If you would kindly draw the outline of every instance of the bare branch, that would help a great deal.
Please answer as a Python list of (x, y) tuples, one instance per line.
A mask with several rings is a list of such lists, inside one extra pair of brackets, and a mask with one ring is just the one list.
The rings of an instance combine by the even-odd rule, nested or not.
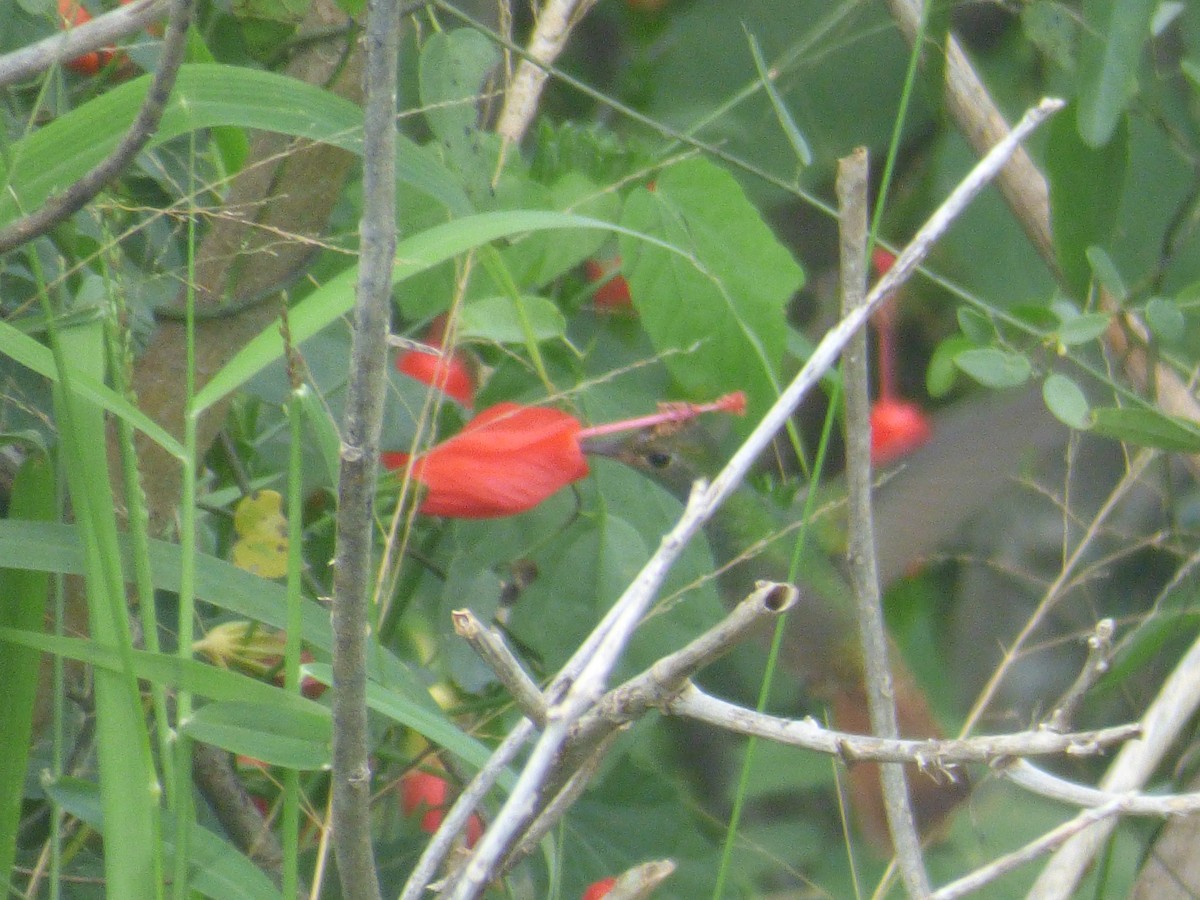
[(369, 0), (365, 33), (363, 210), (360, 222), (361, 258), (357, 282), (350, 370), (340, 456), (334, 601), (332, 610), (334, 695), (333, 708), (332, 807), (333, 843), (343, 895), (364, 900), (381, 897), (371, 838), (371, 776), (366, 708), (366, 663), (374, 499), (387, 374), (387, 338), (390, 323), (392, 274), (397, 236), (395, 150), (396, 85), (399, 47), (398, 0)]
[(596, 0), (547, 0), (536, 14), (536, 23), (527, 47), (527, 55), (521, 59), (514, 76), (505, 93), (505, 103), (495, 130), (507, 143), (519, 143), (533, 121), (548, 74), (548, 68), (560, 55), (575, 24), (594, 4)]
[(1062, 754), (1073, 755), (1095, 755), (1116, 744), (1138, 737), (1141, 729), (1136, 725), (1121, 725), (1094, 731), (1063, 734), (1044, 729), (1000, 735), (952, 739), (890, 739), (846, 733), (827, 729), (811, 718), (796, 720), (762, 714), (711, 696), (689, 683), (661, 709), (665, 713), (692, 718), (737, 733), (756, 736), (795, 747), (837, 756), (848, 762), (867, 761), (912, 763), (927, 771), (952, 770), (955, 765), (972, 762), (992, 762), (1004, 758)]
[(975, 892), (1006, 874), (1058, 848), (1069, 838), (1094, 823), (1117, 814), (1120, 806), (1119, 800), (1088, 810), (1080, 816), (1057, 827), (1017, 850), (1005, 855), (934, 892), (930, 900), (952, 900)]
[(138, 32), (167, 15), (170, 0), (138, 0), (104, 13), (85, 23), (26, 46), (0, 57), (0, 88), (31, 77), (54, 66), (84, 54), (112, 46), (116, 41)]
[[(1126, 744), (1101, 782), (1101, 792), (1119, 793), (1140, 789), (1158, 766), (1163, 757), (1200, 706), (1200, 641), (1198, 639), (1181, 659), (1142, 718), (1143, 738)], [(1069, 841), (1050, 861), (1030, 892), (1030, 898), (1053, 898), (1070, 896), (1098, 850), (1103, 845), (1112, 829), (1112, 823), (1107, 821), (1092, 826)], [(1166, 801), (1158, 797), (1141, 799), (1147, 801)], [(1173, 806), (1165, 812), (1183, 812)]]
[(122, 172), (145, 146), (156, 130), (174, 86), (179, 67), (183, 60), (187, 32), (195, 0), (171, 0), (170, 13), (158, 66), (150, 81), (145, 98), (133, 122), (116, 147), (105, 159), (60, 193), (50, 196), (41, 207), (0, 229), (0, 254), (5, 253), (42, 235), (82, 208), (99, 193), (110, 180)]
[[(854, 591), (868, 709), (873, 733), (884, 738), (899, 738), (899, 727), (876, 559), (872, 507), (871, 442), (868, 349), (866, 333), (860, 329), (850, 341), (843, 357), (849, 545), (847, 556)], [(841, 315), (850, 316), (863, 306), (867, 273), (868, 159), (865, 148), (839, 160), (836, 187), (839, 205)], [(926, 897), (931, 889), (921, 850), (921, 844), (904, 769), (895, 763), (880, 768), (887, 823), (903, 880), (911, 897)]]
[(545, 723), (546, 703), (540, 690), (509, 649), (498, 632), (484, 626), (469, 609), (451, 611), (452, 622), (455, 632), (466, 641), (497, 676), (524, 714), (540, 727)]

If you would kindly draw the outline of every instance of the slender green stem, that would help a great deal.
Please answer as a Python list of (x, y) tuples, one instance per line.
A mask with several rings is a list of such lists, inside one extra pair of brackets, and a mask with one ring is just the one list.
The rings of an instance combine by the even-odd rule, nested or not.
[[(289, 532), (288, 547), (287, 589), (288, 599), (285, 654), (285, 687), (289, 692), (301, 692), (300, 666), (301, 662), (303, 541), (302, 456), (304, 394), (306, 387), (301, 384), (294, 386), (288, 400), (287, 410), (290, 427), (287, 514)], [(300, 797), (299, 771), (289, 768), (283, 775), (283, 811), (280, 837), (283, 851), (282, 870), (282, 896), (295, 897), (299, 888), (298, 858)]]
[[(194, 637), (196, 558), (197, 435), (198, 413), (194, 408), (195, 388), (195, 276), (196, 221), (194, 217), (188, 217), (187, 270), (185, 301), (185, 346), (186, 362), (185, 377), (186, 409), (184, 419), (184, 457), (182, 461), (182, 489), (180, 515), (180, 541), (181, 559), (177, 630), (178, 638), (177, 654), (181, 660), (191, 660)], [(191, 773), (192, 739), (178, 730), (178, 725), (188, 720), (192, 710), (192, 694), (182, 689), (177, 692), (176, 776), (174, 896), (179, 900), (189, 897), (188, 882), (191, 831), (195, 818)], [(194, 136), (191, 157), (195, 157)]]
[[(723, 896), (732, 860), (732, 855), (745, 802), (749, 792), (749, 783), (757, 748), (757, 737), (751, 737), (748, 741), (739, 776), (730, 817), (722, 847), (721, 859), (714, 885), (713, 898), (719, 900)], [(774, 675), (778, 665), (787, 618), (786, 614), (777, 621), (755, 708), (759, 713), (765, 710), (773, 684)], [(813, 466), (813, 485), (819, 482), (825, 463), (840, 400), (840, 382), (835, 382)], [(804, 555), (808, 531), (807, 525), (814, 512), (818, 491), (809, 488), (801, 515), (802, 525), (798, 531), (788, 575), (788, 582), (796, 582)]]

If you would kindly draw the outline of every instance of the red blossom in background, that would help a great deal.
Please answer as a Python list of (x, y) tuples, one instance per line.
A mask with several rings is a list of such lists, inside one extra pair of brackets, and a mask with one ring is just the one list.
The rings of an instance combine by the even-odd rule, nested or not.
[[(422, 514), (459, 518), (482, 519), (514, 515), (533, 508), (565, 486), (587, 476), (589, 469), (581, 441), (622, 431), (680, 423), (706, 412), (744, 413), (746, 400), (740, 391), (707, 404), (665, 403), (656, 414), (585, 428), (575, 417), (556, 409), (500, 403), (480, 413), (457, 434), (418, 457), (412, 465), (412, 476), (426, 488), (419, 510)], [(388, 469), (399, 469), (408, 462), (408, 453), (383, 452), (381, 462)]]
[[(448, 786), (446, 780), (438, 775), (418, 770), (407, 773), (401, 780), (399, 785), (401, 809), (405, 816), (422, 815), (418, 827), (427, 834), (435, 834), (440, 827), (443, 820), (447, 803)], [(466, 828), (466, 843), (468, 848), (473, 847), (484, 831), (483, 823), (478, 815), (473, 813), (468, 820)]]
[(584, 263), (585, 276), (590, 283), (600, 283), (593, 296), (593, 303), (596, 309), (610, 312), (621, 311), (632, 311), (633, 307), (629, 285), (624, 276), (620, 274), (621, 262), (620, 255), (603, 260), (594, 258), (589, 259)]
[[(399, 372), (437, 389), (468, 408), (473, 407), (475, 384), (474, 374), (465, 354), (458, 352), (437, 352), (415, 349), (402, 352), (396, 358), (396, 367)], [(441, 349), (446, 325), (446, 315), (442, 314), (433, 319), (424, 341), (431, 347)]]
[(886, 465), (912, 452), (931, 438), (931, 427), (928, 417), (916, 404), (892, 398), (881, 398), (873, 404), (870, 415), (871, 440), (870, 445), (871, 460), (873, 465)]
[(607, 877), (591, 884), (582, 895), (581, 900), (600, 900), (608, 895), (616, 885), (617, 878), (613, 877)]
[[(871, 317), (876, 331), (879, 365), (879, 397), (872, 406), (870, 417), (871, 440), (870, 444), (871, 462), (877, 466), (888, 464), (912, 452), (929, 440), (932, 430), (929, 418), (917, 404), (900, 399), (896, 385), (897, 367), (895, 341), (898, 322), (893, 298), (889, 297)], [(872, 264), (877, 276), (882, 276), (895, 264), (896, 256), (884, 248), (876, 247), (872, 253)]]

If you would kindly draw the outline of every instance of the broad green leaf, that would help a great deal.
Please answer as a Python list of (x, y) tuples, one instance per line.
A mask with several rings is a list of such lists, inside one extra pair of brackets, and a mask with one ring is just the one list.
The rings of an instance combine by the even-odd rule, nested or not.
[(936, 398), (944, 396), (952, 389), (958, 377), (958, 369), (953, 360), (961, 353), (974, 347), (974, 343), (963, 334), (950, 336), (938, 344), (930, 358), (926, 373), (926, 388), (931, 397)]
[[(501, 238), (532, 231), (572, 228), (611, 230), (617, 227), (594, 219), (551, 211), (504, 211), (471, 215), (432, 227), (401, 241), (398, 246), (393, 281), (403, 280), (471, 249)], [(211, 379), (195, 397), (194, 407), (198, 412), (206, 409), (282, 356), (284, 345), (277, 326), (270, 326), (252, 340)], [(352, 309), (357, 268), (353, 268), (334, 277), (306, 297), (289, 312), (289, 323), (292, 340), (297, 346)]]
[(1069, 347), (1087, 343), (1095, 340), (1105, 333), (1111, 322), (1111, 316), (1105, 313), (1086, 313), (1065, 319), (1057, 330), (1057, 338), (1064, 345)]
[(419, 65), (420, 94), (423, 111), (449, 166), (459, 174), (468, 194), (481, 204), (487, 201), (501, 143), (498, 134), (480, 129), (478, 105), (486, 80), (499, 62), (500, 54), (497, 46), (480, 32), (469, 28), (435, 32), (425, 42), (421, 51)]
[(1195, 453), (1200, 451), (1200, 431), (1194, 423), (1151, 409), (1106, 407), (1093, 410), (1094, 423), (1092, 430), (1096, 433), (1125, 442), (1175, 452)]
[(1128, 291), (1119, 271), (1109, 254), (1101, 247), (1093, 245), (1088, 247), (1085, 254), (1093, 273), (1096, 282), (1113, 296), (1118, 302), (1122, 302), (1128, 297)]
[(1152, 18), (1157, 5), (1155, 0), (1084, 0), (1082, 7), (1081, 47), (1078, 73), (1078, 100), (1077, 119), (1078, 133), (1090, 147), (1098, 148), (1109, 142), (1136, 89), (1136, 73), (1144, 47), (1150, 36)]
[[(517, 283), (526, 289), (541, 288), (595, 255), (610, 238), (608, 234), (594, 230), (563, 229), (529, 234), (514, 241), (500, 253)], [(604, 189), (579, 173), (571, 172), (557, 179), (548, 189), (536, 192), (533, 182), (523, 181), (523, 195), (541, 195), (544, 199), (538, 203), (505, 203), (518, 208), (548, 208), (607, 221), (617, 221), (621, 207), (620, 198), (613, 191)]]
[[(265, 130), (321, 141), (361, 155), (362, 108), (325, 90), (285, 76), (239, 67), (211, 64), (183, 65), (159, 127), (148, 145), (149, 150), (177, 137), (200, 129), (228, 125)], [(50, 194), (71, 184), (111, 152), (135, 118), (151, 77), (143, 76), (100, 95), (11, 145), (0, 165), (0, 180), (7, 188), (0, 196), (0, 225), (12, 220), (23, 210), (39, 207)], [(397, 134), (397, 171), (399, 179), (438, 199), (446, 208), (462, 214), (472, 207), (454, 177), (428, 153), (402, 136)]]
[(1152, 298), (1146, 303), (1145, 314), (1146, 322), (1154, 336), (1164, 344), (1173, 345), (1183, 340), (1186, 330), (1186, 322), (1178, 304), (1170, 299), (1158, 296)]
[[(189, 837), (189, 887), (200, 895), (219, 900), (279, 900), (280, 894), (262, 870), (225, 840), (200, 825), (193, 825)], [(46, 792), (59, 807), (103, 835), (104, 827), (97, 785), (67, 775), (44, 785)], [(164, 847), (169, 865), (173, 862), (176, 844), (173, 819), (164, 817)]]
[(1084, 429), (1090, 428), (1090, 406), (1083, 392), (1073, 380), (1058, 373), (1052, 373), (1043, 384), (1043, 398), (1048, 408), (1057, 419), (1073, 429)]
[(997, 335), (995, 325), (989, 317), (974, 308), (962, 306), (955, 312), (960, 331), (975, 345), (986, 345), (992, 343)]
[[(30, 648), (8, 647), (0, 655), (0, 677), (4, 687), (0, 692), (0, 873), (10, 873), (14, 859), (24, 792), (40, 660), (40, 654)], [(0, 573), (0, 627), (38, 631), (42, 628), (49, 594), (49, 576), (43, 572), (5, 568)], [(57, 510), (54, 470), (48, 457), (41, 453), (32, 453), (18, 469), (11, 486), (7, 515), (11, 521), (50, 520)]]
[[(462, 339), (478, 339), (504, 344), (523, 344), (525, 338), (512, 303), (507, 297), (489, 297), (465, 305), (460, 316), (458, 336)], [(539, 341), (563, 338), (567, 322), (556, 305), (543, 297), (525, 295), (522, 300), (533, 328), (534, 337)]]
[(1128, 163), (1128, 125), (1123, 119), (1109, 139), (1094, 147), (1083, 141), (1068, 115), (1062, 114), (1050, 121), (1045, 164), (1050, 185), (1050, 201), (1055, 251), (1068, 289), (1077, 300), (1086, 296), (1091, 274), (1087, 251), (1093, 245), (1104, 246), (1110, 238), (1121, 199)]
[(1028, 359), (1020, 353), (992, 348), (974, 348), (962, 352), (954, 357), (954, 363), (964, 372), (984, 386), (995, 389), (1014, 387), (1024, 383), (1032, 375), (1032, 367)]
[(657, 180), (654, 190), (635, 190), (627, 200), (621, 223), (629, 229), (652, 234), (685, 251), (689, 259), (623, 234), (619, 240), (624, 269), (642, 324), (674, 377), (694, 396), (711, 396), (744, 389), (749, 402), (746, 422), (753, 423), (767, 410), (777, 393), (777, 373), (786, 344), (785, 306), (803, 280), (803, 272), (771, 232), (731, 175), (705, 159), (691, 159), (667, 169)]
[(217, 701), (203, 706), (180, 725), (180, 731), (200, 741), (271, 764), (299, 770), (314, 770), (328, 767), (330, 759), (332, 736), (332, 721), (326, 709), (316, 707), (321, 712), (304, 715), (293, 709), (283, 709), (277, 705), (238, 701)]
[(1065, 71), (1070, 72), (1076, 68), (1075, 51), (1079, 26), (1077, 15), (1069, 8), (1056, 0), (1034, 0), (1022, 7), (1020, 17), (1023, 30), (1031, 42), (1046, 56)]

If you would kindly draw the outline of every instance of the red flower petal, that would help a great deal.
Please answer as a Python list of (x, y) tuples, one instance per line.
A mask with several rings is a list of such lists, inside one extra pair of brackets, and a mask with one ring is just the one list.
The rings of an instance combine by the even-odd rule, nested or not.
[(411, 350), (397, 356), (396, 368), (400, 372), (439, 390), (467, 407), (472, 407), (474, 399), (474, 380), (471, 372), (460, 353), (439, 354), (417, 350)]
[(885, 465), (910, 453), (929, 440), (932, 430), (928, 417), (916, 404), (884, 398), (875, 402), (870, 414), (871, 440), (871, 460), (873, 465)]
[[(459, 434), (431, 449), (417, 460), (413, 468), (414, 477), (427, 488), (420, 510), (423, 514), (463, 518), (492, 518), (513, 515), (531, 509), (565, 486), (588, 475), (589, 468), (578, 441), (580, 423), (570, 415), (554, 409), (500, 403), (477, 415)], [(391, 469), (407, 460), (405, 454), (383, 453), (383, 464)]]
[(593, 303), (597, 309), (609, 311), (623, 311), (632, 309), (632, 302), (628, 282), (619, 272), (621, 265), (621, 258), (618, 256), (603, 260), (592, 258), (585, 262), (585, 275), (590, 282), (605, 282), (594, 292)]
[(608, 877), (595, 882), (588, 887), (582, 896), (581, 900), (600, 900), (611, 892), (615, 885), (617, 879), (614, 877)]
[(897, 258), (892, 252), (882, 247), (876, 247), (872, 252), (872, 264), (877, 276), (881, 276), (887, 273), (895, 263)]

